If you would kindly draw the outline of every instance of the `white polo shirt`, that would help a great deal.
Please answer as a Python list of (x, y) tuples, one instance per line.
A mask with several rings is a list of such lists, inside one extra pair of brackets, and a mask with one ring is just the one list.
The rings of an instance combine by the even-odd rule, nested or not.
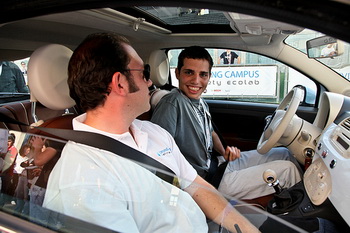
[(108, 133), (94, 128), (82, 123), (86, 118), (86, 114), (83, 114), (73, 119), (73, 128), (77, 130), (93, 132), (105, 135), (120, 141), (129, 146), (144, 153), (158, 161), (172, 170), (179, 179), (181, 188), (186, 188), (189, 184), (193, 182), (197, 175), (196, 171), (185, 158), (180, 151), (173, 138), (167, 131), (156, 124), (147, 121), (143, 121), (136, 119), (131, 125), (131, 130), (134, 137), (128, 132), (120, 135)]
[[(189, 194), (171, 185), (157, 177), (150, 171), (131, 161), (109, 152), (69, 141), (64, 148), (61, 157), (54, 168), (50, 176), (43, 206), (52, 210), (120, 232), (208, 232), (205, 216)], [(129, 133), (116, 136), (120, 140), (148, 152), (164, 163), (168, 162), (179, 163), (178, 168), (173, 165), (174, 172), (181, 174), (181, 170), (186, 169), (187, 163), (182, 161), (181, 156), (170, 156), (178, 150), (175, 143), (168, 145), (173, 140), (159, 127), (155, 127), (154, 132), (151, 128), (153, 124), (136, 120), (131, 127), (137, 142), (132, 143)], [(74, 120), (74, 129), (87, 130), (90, 127), (78, 122), (85, 116), (81, 116)], [(156, 136), (162, 139), (154, 141)]]

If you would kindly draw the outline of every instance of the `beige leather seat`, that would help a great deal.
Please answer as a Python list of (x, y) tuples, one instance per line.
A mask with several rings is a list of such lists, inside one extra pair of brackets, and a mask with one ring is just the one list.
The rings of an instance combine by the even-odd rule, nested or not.
[[(66, 110), (75, 106), (75, 102), (69, 95), (69, 90), (67, 82), (68, 74), (68, 63), (73, 51), (63, 45), (55, 44), (50, 44), (39, 48), (33, 52), (28, 64), (28, 84), (31, 92), (32, 112), (34, 118), (36, 118), (35, 107), (37, 102), (39, 102), (46, 107), (53, 110)], [(53, 128), (59, 128), (72, 129), (71, 119), (77, 114), (70, 114), (68, 113), (61, 116), (48, 120), (44, 123), (38, 119), (36, 125), (40, 125), (44, 127)]]
[[(32, 54), (28, 66), (28, 79), (31, 95), (31, 100), (11, 103), (1, 106), (0, 111), (3, 114), (11, 118), (26, 124), (41, 124), (43, 119), (46, 121), (54, 119), (54, 117), (59, 116), (65, 113), (66, 109), (70, 109), (71, 113), (75, 109), (71, 108), (76, 104), (69, 96), (67, 81), (67, 68), (68, 62), (72, 54), (71, 50), (61, 45), (55, 44), (51, 44), (39, 48)], [(25, 132), (29, 130), (29, 126), (1, 122), (0, 128)], [(62, 124), (56, 127), (70, 128), (69, 126), (62, 122)], [(66, 114), (63, 118), (69, 118), (71, 115)], [(39, 121), (38, 116), (42, 119)]]
[(164, 51), (160, 50), (156, 50), (151, 53), (148, 62), (150, 64), (151, 68), (151, 79), (153, 83), (157, 88), (153, 92), (151, 98), (151, 110), (153, 110), (161, 98), (169, 92), (169, 91), (162, 89), (159, 88), (163, 86), (168, 82), (169, 77), (170, 67), (169, 61)]
[(160, 50), (156, 50), (151, 53), (148, 62), (151, 68), (151, 72), (150, 77), (152, 81), (154, 86), (155, 86), (151, 93), (150, 103), (151, 105), (151, 109), (147, 112), (139, 116), (138, 119), (145, 120), (150, 120), (151, 118), (152, 113), (155, 107), (163, 96), (170, 92), (167, 90), (160, 89), (160, 87), (164, 86), (168, 81), (170, 66), (168, 59), (164, 51)]

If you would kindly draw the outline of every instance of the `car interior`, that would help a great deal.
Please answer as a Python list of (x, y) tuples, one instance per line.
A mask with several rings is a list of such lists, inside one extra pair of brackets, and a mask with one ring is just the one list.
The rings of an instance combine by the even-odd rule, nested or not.
[[(145, 1), (122, 3), (75, 5), (66, 5), (67, 0), (57, 4), (57, 9), (44, 2), (35, 10), (27, 12), (19, 6), (18, 11), (24, 13), (16, 18), (7, 14), (0, 17), (0, 56), (2, 60), (14, 61), (27, 60), (27, 80), (30, 93), (14, 93), (8, 102), (0, 96), (0, 130), (39, 135), (61, 139), (34, 127), (65, 129), (72, 130), (72, 119), (82, 113), (69, 94), (67, 70), (69, 60), (76, 46), (90, 33), (110, 31), (121, 33), (128, 38), (145, 63), (150, 64), (152, 85), (150, 105), (151, 109), (138, 117), (142, 120), (150, 120), (152, 112), (160, 99), (177, 85), (173, 74), (176, 64), (176, 53), (185, 47), (195, 45), (204, 46), (216, 59), (219, 52), (228, 49), (239, 51), (242, 60), (257, 57), (258, 62), (252, 65), (248, 63), (229, 65), (215, 64), (215, 70), (246, 69), (251, 66), (263, 69), (273, 65), (272, 73), (277, 76), (273, 86), (273, 97), (263, 94), (249, 94), (235, 93), (230, 96), (219, 91), (225, 90), (217, 84), (224, 79), (214, 77), (212, 85), (204, 97), (209, 106), (211, 115), (216, 128), (225, 144), (234, 145), (243, 150), (257, 149), (261, 153), (267, 153), (272, 147), (283, 146), (288, 148), (304, 169), (303, 180), (285, 192), (287, 196), (282, 199), (278, 195), (281, 191), (278, 185), (278, 177), (271, 171), (261, 174), (261, 178), (276, 193), (251, 200), (244, 199), (235, 201), (246, 204), (250, 209), (241, 208), (242, 213), (246, 214), (253, 210), (260, 214), (265, 212), (281, 218), (285, 215), (307, 219), (314, 217), (326, 219), (336, 226), (339, 232), (350, 231), (350, 213), (347, 209), (350, 199), (348, 194), (350, 159), (350, 84), (344, 67), (330, 68), (326, 66), (340, 61), (340, 57), (350, 63), (350, 47), (341, 48), (343, 42), (337, 42), (339, 56), (316, 59), (311, 57), (312, 48), (308, 54), (306, 40), (309, 48), (320, 42), (310, 40), (304, 32), (310, 29), (320, 30), (316, 37), (324, 39), (327, 34), (345, 42), (350, 40), (349, 32), (344, 32), (345, 23), (337, 24), (335, 19), (327, 25), (327, 13), (318, 7), (314, 9), (325, 14), (318, 20), (307, 20), (312, 14), (301, 20), (281, 6), (286, 17), (283, 21), (283, 14), (272, 12), (273, 7), (268, 3), (261, 9), (251, 7), (242, 1), (222, 2), (216, 6), (195, 1), (180, 4), (173, 1), (167, 4), (159, 1), (152, 6)], [(287, 39), (297, 34), (303, 43), (303, 52), (288, 44)], [(335, 9), (339, 9), (340, 3), (331, 1), (328, 14), (334, 14)], [(0, 216), (0, 224), (15, 229), (15, 220), (5, 222)], [(293, 81), (293, 75), (307, 77), (308, 81), (299, 83)], [(345, 3), (338, 16), (340, 21), (345, 17), (343, 13), (350, 5)], [(31, 225), (33, 232), (49, 229)], [(90, 232), (107, 230), (90, 226)], [(310, 10), (311, 6), (307, 3), (300, 12)], [(274, 62), (268, 64), (258, 63), (265, 59)], [(72, 219), (70, 224), (75, 226), (76, 220)], [(304, 232), (299, 228), (295, 228), (295, 232)], [(11, 9), (6, 6), (0, 12)], [(15, 121), (5, 120), (5, 116)], [(70, 227), (75, 231), (80, 231), (75, 227)], [(293, 40), (290, 44), (300, 43)], [(1, 214), (10, 213), (5, 210)]]

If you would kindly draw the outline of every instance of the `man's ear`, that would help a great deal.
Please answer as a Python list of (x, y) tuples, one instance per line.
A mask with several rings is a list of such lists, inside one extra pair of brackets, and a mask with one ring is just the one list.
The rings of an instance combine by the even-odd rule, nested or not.
[(125, 95), (127, 92), (127, 83), (126, 78), (123, 74), (119, 72), (115, 72), (113, 75), (112, 80), (110, 86), (111, 84), (111, 91), (114, 92), (119, 95)]
[(176, 77), (179, 81), (180, 71), (180, 69), (179, 71), (177, 67), (175, 70), (175, 73)]

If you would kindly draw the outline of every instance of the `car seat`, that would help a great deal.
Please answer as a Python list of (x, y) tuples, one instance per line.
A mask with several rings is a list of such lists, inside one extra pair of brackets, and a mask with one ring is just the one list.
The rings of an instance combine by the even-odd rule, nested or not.
[[(73, 52), (68, 48), (62, 45), (56, 44), (49, 44), (36, 49), (31, 56), (28, 65), (28, 84), (31, 92), (32, 114), (36, 122), (36, 126), (40, 125), (42, 127), (55, 128), (72, 129), (72, 120), (77, 114), (68, 112), (67, 109), (74, 107), (76, 102), (69, 96), (69, 89), (67, 81), (68, 75), (68, 66), (69, 60)], [(37, 102), (39, 102), (46, 107), (53, 110), (67, 110), (64, 115), (50, 119), (44, 122), (36, 117), (35, 108)], [(30, 130), (31, 133), (40, 133), (34, 130)], [(46, 135), (41, 132), (40, 134)]]
[(151, 108), (148, 112), (144, 113), (137, 118), (139, 119), (146, 120), (150, 120), (151, 118), (152, 113), (154, 109), (162, 97), (168, 93), (169, 93), (169, 91), (164, 89), (159, 89), (168, 83), (170, 67), (168, 59), (164, 51), (160, 50), (154, 50), (150, 55), (148, 62), (151, 68), (151, 72), (150, 77), (153, 83), (153, 88), (151, 91), (151, 95), (150, 102)]
[[(42, 127), (55, 128), (72, 129), (72, 120), (76, 115), (68, 112), (64, 115), (47, 120), (44, 122), (36, 117), (35, 110), (36, 103), (39, 102), (46, 107), (53, 110), (62, 110), (74, 107), (76, 102), (69, 96), (69, 88), (67, 82), (68, 75), (67, 73), (69, 60), (73, 52), (68, 48), (62, 45), (56, 44), (50, 44), (39, 48), (33, 52), (33, 53), (28, 64), (28, 82), (31, 92), (32, 114), (36, 122), (34, 125), (39, 125)], [(156, 50), (150, 54), (148, 61), (151, 67), (151, 79), (155, 86), (152, 92), (150, 101), (152, 109), (137, 118), (150, 121), (151, 113), (156, 105), (163, 96), (169, 92), (169, 91), (158, 88), (164, 86), (168, 81), (170, 65), (167, 57), (164, 51)], [(46, 135), (46, 133), (35, 130), (30, 130), (31, 133)]]
[(168, 58), (163, 50), (156, 50), (151, 53), (148, 62), (150, 64), (151, 68), (151, 79), (153, 83), (156, 87), (155, 91), (152, 92), (150, 103), (151, 103), (151, 110), (154, 110), (155, 107), (163, 96), (169, 92), (168, 90), (164, 89), (159, 89), (162, 87), (166, 85), (169, 79), (170, 66)]

